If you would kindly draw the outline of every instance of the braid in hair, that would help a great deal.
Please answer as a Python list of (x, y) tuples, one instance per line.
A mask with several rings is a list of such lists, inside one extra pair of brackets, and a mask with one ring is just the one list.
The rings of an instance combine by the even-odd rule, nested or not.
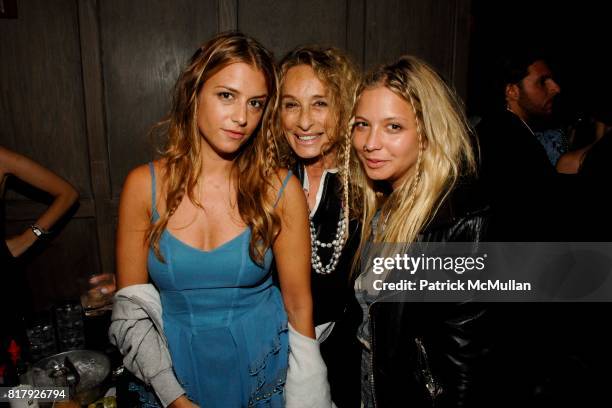
[(344, 138), (344, 142), (341, 148), (344, 151), (342, 152), (343, 160), (342, 167), (340, 173), (342, 180), (343, 198), (342, 202), (344, 222), (347, 227), (345, 231), (344, 240), (348, 239), (349, 229), (348, 227), (350, 218), (350, 187), (349, 182), (350, 166), (351, 154), (350, 156), (351, 149), (350, 126), (345, 130), (346, 134)]

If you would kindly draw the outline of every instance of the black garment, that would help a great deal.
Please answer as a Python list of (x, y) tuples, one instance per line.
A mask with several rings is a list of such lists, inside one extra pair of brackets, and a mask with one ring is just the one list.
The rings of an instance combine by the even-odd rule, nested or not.
[[(0, 191), (0, 262), (2, 274), (8, 274), (12, 267), (14, 259), (11, 254), (6, 244), (5, 224), (4, 209), (4, 202), (1, 195), (4, 192)], [(2, 180), (0, 180), (0, 185), (2, 184)]]
[(526, 125), (513, 112), (505, 111), (483, 119), (477, 127), (480, 149), (481, 164), (479, 174), (483, 187), (488, 195), (492, 209), (489, 232), (490, 241), (522, 242), (539, 241), (557, 241), (562, 240), (560, 220), (563, 202), (559, 197), (561, 182), (554, 168), (549, 161), (544, 148)]
[[(502, 371), (493, 370), (498, 377), (495, 387), (504, 398), (495, 402), (495, 406), (521, 407), (592, 406), (588, 403), (604, 395), (605, 386), (600, 385), (610, 376), (601, 367), (609, 366), (612, 355), (602, 339), (610, 337), (601, 335), (610, 304), (548, 303), (498, 303), (490, 306), (490, 315), (495, 315), (490, 330), (494, 335), (497, 349), (504, 352), (495, 354), (493, 367), (503, 367)], [(609, 212), (598, 205), (606, 191), (606, 182), (596, 181), (600, 190), (590, 190), (589, 183), (582, 182), (579, 177), (557, 174), (547, 158), (545, 150), (521, 120), (511, 112), (503, 112), (484, 119), (477, 128), (481, 150), (481, 162), (480, 177), (491, 199), (492, 213), (489, 241), (587, 241), (599, 240), (592, 227), (597, 226), (598, 233), (610, 233), (601, 219), (593, 219), (594, 215)], [(593, 196), (592, 191), (603, 192), (599, 197)], [(608, 158), (600, 163), (611, 163)]]
[[(349, 238), (343, 249), (335, 270), (329, 274), (318, 274), (313, 270), (311, 282), (313, 302), (313, 316), (315, 326), (332, 321), (337, 321), (343, 317), (349, 299), (354, 296), (350, 275), (352, 263), (352, 258), (356, 251), (359, 244), (360, 232), (358, 220), (354, 219), (349, 222)], [(330, 242), (334, 240), (337, 229), (337, 224), (343, 214), (342, 209), (342, 183), (338, 174), (326, 172), (322, 187), (321, 198), (312, 219), (317, 237), (321, 242)], [(318, 251), (322, 264), (326, 265), (331, 257), (334, 248), (319, 249)], [(304, 169), (300, 166), (295, 172), (300, 181), (304, 182)]]
[[(315, 326), (330, 322), (335, 322), (333, 330), (320, 346), (322, 357), (327, 367), (332, 399), (338, 408), (360, 408), (360, 346), (356, 337), (356, 333), (360, 320), (359, 306), (355, 297), (353, 287), (354, 280), (351, 276), (352, 260), (359, 244), (360, 236), (360, 225), (357, 219), (349, 221), (349, 238), (344, 247), (335, 270), (329, 274), (319, 274), (312, 270), (311, 275), (311, 287), (313, 303), (313, 318)], [(342, 184), (338, 174), (326, 172), (321, 188), (321, 198), (313, 217), (313, 223), (318, 239), (323, 242), (331, 242), (335, 237), (338, 222), (342, 214)], [(334, 248), (318, 249), (323, 266), (327, 264)], [(299, 178), (300, 182), (304, 182), (304, 168), (300, 166), (292, 171)], [(273, 276), (278, 286), (276, 266), (273, 265)]]
[(573, 214), (576, 220), (578, 236), (575, 240), (608, 242), (612, 241), (612, 200), (609, 190), (609, 185), (612, 178), (612, 133), (608, 133), (589, 150), (584, 159), (579, 172), (576, 176), (577, 192), (572, 195), (574, 199), (573, 206)]
[[(489, 345), (487, 326), (488, 312), (485, 304), (468, 302), (459, 304), (452, 303), (374, 302), (369, 310), (372, 356), (373, 394), (377, 407), (384, 408), (407, 407), (461, 407), (486, 406), (477, 402), (485, 399), (488, 392), (486, 362), (488, 357)], [(463, 189), (453, 193), (442, 206), (419, 240), (425, 242), (481, 242), (486, 232), (488, 206), (474, 202), (477, 196)]]
[[(612, 302), (596, 303), (568, 303), (515, 305), (512, 316), (530, 316), (530, 320), (523, 318), (523, 322), (531, 321), (530, 336), (514, 337), (515, 350), (524, 349), (522, 356), (517, 353), (508, 356), (508, 360), (528, 357), (532, 369), (522, 374), (538, 385), (537, 394), (527, 389), (538, 402), (538, 406), (554, 407), (565, 406), (612, 406), (612, 397), (609, 392), (610, 372), (612, 365), (612, 336), (607, 323), (612, 315)], [(612, 134), (607, 134), (591, 148), (584, 159), (578, 174), (562, 176), (572, 183), (563, 198), (570, 209), (562, 221), (570, 236), (568, 240), (584, 242), (612, 242), (612, 200), (608, 191), (612, 173)], [(584, 270), (585, 278), (600, 270)], [(521, 327), (528, 329), (525, 323)]]
[(1, 366), (4, 353), (9, 345), (11, 340), (15, 340), (22, 348), (25, 343), (25, 335), (24, 318), (29, 314), (31, 307), (28, 302), (30, 298), (29, 287), (28, 289), (26, 278), (18, 266), (17, 261), (10, 252), (6, 244), (4, 208), (4, 202), (2, 198), (3, 191), (0, 191), (0, 364)]
[[(318, 274), (313, 270), (311, 274), (311, 286), (313, 302), (313, 316), (315, 325), (331, 322), (336, 323), (329, 337), (321, 344), (321, 352), (327, 367), (332, 399), (339, 408), (359, 407), (360, 403), (359, 391), (360, 347), (356, 337), (356, 332), (359, 322), (359, 314), (354, 312), (356, 303), (351, 276), (352, 260), (360, 241), (360, 229), (358, 220), (354, 219), (349, 222), (349, 236), (335, 269), (331, 274)], [(318, 239), (322, 242), (331, 242), (335, 237), (338, 222), (342, 214), (342, 183), (338, 174), (327, 172), (321, 187), (321, 198), (312, 219)], [(317, 249), (323, 265), (327, 264), (334, 248), (319, 249)], [(304, 168), (300, 166), (294, 172), (303, 184), (304, 178)]]
[(331, 334), (320, 346), (321, 353), (328, 370), (328, 378), (333, 402), (340, 408), (360, 408), (360, 358), (361, 348), (356, 336), (360, 316), (359, 307), (354, 295), (348, 299), (347, 308), (342, 318), (337, 321)]

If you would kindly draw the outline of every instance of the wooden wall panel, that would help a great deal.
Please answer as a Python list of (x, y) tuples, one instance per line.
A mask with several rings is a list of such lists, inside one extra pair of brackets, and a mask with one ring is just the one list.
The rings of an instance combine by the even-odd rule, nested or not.
[(238, 0), (218, 0), (218, 31), (221, 32), (233, 30), (237, 30), (238, 20)]
[(216, 0), (202, 1), (180, 0), (176, 1), (158, 0), (106, 0), (99, 3), (107, 134), (109, 142), (112, 195), (119, 196), (123, 181), (129, 170), (139, 164), (151, 160), (154, 150), (147, 133), (151, 126), (165, 115), (169, 108), (172, 88), (180, 71), (199, 44), (217, 32), (218, 25), (217, 16), (218, 5)]
[(113, 209), (111, 205), (112, 198), (110, 176), (109, 151), (105, 128), (105, 116), (103, 100), (103, 82), (101, 60), (100, 33), (98, 13), (96, 0), (79, 0), (78, 7), (83, 79), (84, 98), (91, 177), (92, 191), (95, 202), (94, 208), (97, 231), (97, 238), (102, 270), (106, 272), (114, 272), (114, 245), (115, 225), (111, 222)]
[(316, 43), (346, 48), (347, 42), (347, 0), (315, 0), (306, 2), (298, 0), (283, 1), (265, 0), (250, 1), (246, 0), (238, 0), (238, 28), (242, 31), (255, 37), (274, 52), (277, 58), (281, 58), (285, 53), (298, 45)]
[(454, 71), (451, 76), (453, 84), (459, 94), (465, 101), (467, 97), (468, 79), (469, 51), (471, 28), (471, 17), (470, 12), (471, 4), (471, 0), (456, 0), (456, 18), (454, 38), (455, 39), (454, 52), (454, 56), (455, 60), (453, 65)]
[(75, 0), (59, 0), (51, 2), (44, 0), (23, 0), (18, 2), (18, 19), (0, 20), (0, 144), (30, 157), (69, 180), (79, 191), (83, 197), (91, 197), (88, 154), (85, 133), (83, 96), (77, 10)]
[(347, 0), (348, 13), (347, 17), (346, 38), (347, 38), (346, 49), (353, 57), (356, 63), (363, 68), (365, 62), (364, 58), (365, 32), (364, 34), (365, 20), (366, 0)]
[[(462, 68), (457, 67), (457, 63), (467, 64), (467, 44), (464, 39), (469, 36), (469, 31), (467, 13), (469, 13), (469, 0), (383, 0), (373, 1), (367, 1), (365, 16), (365, 64), (368, 68), (380, 63), (390, 62), (403, 54), (414, 54), (430, 63), (452, 83), (457, 79), (464, 85), (466, 71)], [(458, 42), (457, 35), (462, 37)], [(463, 16), (457, 15), (464, 12)]]

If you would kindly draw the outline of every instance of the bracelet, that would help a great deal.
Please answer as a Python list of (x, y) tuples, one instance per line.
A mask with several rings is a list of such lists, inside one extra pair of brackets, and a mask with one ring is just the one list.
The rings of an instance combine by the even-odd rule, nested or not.
[(31, 226), (30, 224), (30, 228), (35, 235), (36, 235), (37, 239), (45, 238), (46, 236), (50, 235), (50, 232), (36, 224), (32, 224)]

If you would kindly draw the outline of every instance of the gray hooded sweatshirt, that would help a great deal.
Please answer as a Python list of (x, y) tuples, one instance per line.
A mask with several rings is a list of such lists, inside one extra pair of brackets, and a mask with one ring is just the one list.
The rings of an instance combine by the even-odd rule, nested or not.
[(166, 338), (163, 331), (162, 310), (159, 293), (152, 284), (139, 284), (126, 287), (120, 290), (115, 294), (109, 336), (111, 343), (117, 347), (123, 356), (123, 363), (126, 368), (147, 385), (151, 385), (162, 404), (166, 407), (185, 393), (174, 373)]

